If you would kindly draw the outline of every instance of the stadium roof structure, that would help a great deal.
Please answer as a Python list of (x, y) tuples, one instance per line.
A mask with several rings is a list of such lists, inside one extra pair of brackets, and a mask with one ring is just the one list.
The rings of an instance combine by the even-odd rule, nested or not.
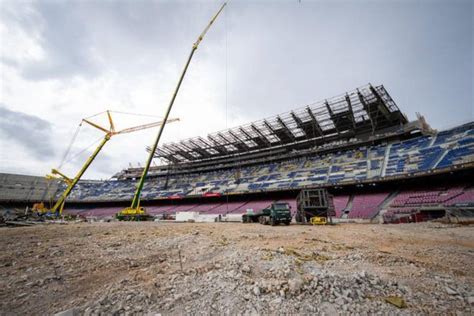
[(210, 134), (205, 138), (201, 137), (195, 137), (177, 142), (164, 144), (155, 153), (155, 158), (160, 158), (172, 163), (182, 163), (202, 161), (207, 161), (275, 148), (287, 148), (289, 152), (298, 144), (297, 148), (316, 146), (340, 139), (347, 139), (362, 135), (376, 135), (379, 131), (391, 128), (399, 128), (408, 122), (382, 84), (375, 87), (369, 84), (339, 96), (317, 102), (295, 110), (272, 117), (218, 132)]

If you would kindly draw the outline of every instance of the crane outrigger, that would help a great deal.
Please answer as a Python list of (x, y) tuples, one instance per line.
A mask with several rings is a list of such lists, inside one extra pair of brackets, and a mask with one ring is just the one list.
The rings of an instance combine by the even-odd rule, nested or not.
[(136, 190), (130, 207), (124, 209), (116, 214), (116, 217), (121, 220), (140, 220), (149, 217), (144, 208), (140, 206), (140, 199), (145, 179), (154, 156), (168, 117), (185, 75), (192, 58), (200, 43), (209, 29), (217, 18), (226, 5), (228, 3), (223, 3), (223, 4), (218, 11), (213, 17), (193, 45), (190, 53), (172, 96), (164, 117), (164, 122), (161, 126), (154, 142), (150, 149), (150, 153), (140, 179), (136, 187)]
[(59, 179), (64, 180), (67, 185), (65, 190), (58, 199), (51, 209), (46, 208), (43, 203), (38, 203), (32, 206), (34, 211), (41, 215), (45, 215), (49, 217), (57, 217), (61, 216), (67, 198), (82, 176), (97, 156), (104, 146), (111, 138), (112, 136), (124, 134), (151, 128), (158, 126), (162, 126), (166, 123), (169, 123), (179, 121), (179, 118), (173, 118), (132, 127), (116, 131), (114, 123), (112, 118), (111, 111), (107, 110), (107, 117), (110, 125), (108, 129), (97, 124), (87, 119), (82, 119), (80, 126), (85, 123), (104, 132), (105, 136), (96, 148), (92, 154), (86, 161), (74, 178), (69, 178), (57, 169), (52, 169), (51, 174), (46, 176), (47, 179)]

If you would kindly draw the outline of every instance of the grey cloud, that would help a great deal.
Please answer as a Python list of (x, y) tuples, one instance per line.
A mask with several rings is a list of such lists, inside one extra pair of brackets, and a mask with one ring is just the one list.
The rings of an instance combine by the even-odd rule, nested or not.
[(17, 7), (2, 10), (2, 18), (10, 24), (15, 25), (27, 33), (33, 35), (38, 41), (44, 52), (44, 59), (34, 62), (14, 63), (2, 57), (2, 63), (17, 67), (24, 78), (30, 80), (43, 80), (59, 78), (66, 78), (78, 75), (88, 77), (96, 75), (98, 71), (94, 58), (89, 37), (84, 27), (85, 21), (76, 14), (74, 2), (38, 1), (33, 6), (34, 11), (27, 8), (21, 2), (8, 4)]
[(187, 50), (191, 47), (190, 33), (195, 38), (200, 30), (190, 27), (189, 20), (199, 19), (203, 21), (203, 28), (209, 12), (196, 3), (185, 3), (142, 1), (114, 1), (110, 2), (94, 1), (39, 1), (34, 3), (30, 9), (25, 9), (21, 3), (9, 2), (10, 10), (1, 10), (1, 17), (9, 23), (17, 26), (29, 34), (34, 34), (45, 54), (42, 60), (20, 64), (4, 58), (0, 59), (4, 64), (16, 67), (26, 80), (35, 80), (62, 79), (77, 76), (92, 78), (97, 76), (106, 67), (117, 68), (124, 72), (124, 66), (145, 58), (148, 68), (150, 63), (158, 64), (157, 61), (173, 60), (176, 51)]
[[(447, 121), (458, 122), (468, 117), (473, 119), (473, 76), (472, 72), (473, 36), (472, 1), (465, 0), (441, 1), (231, 1), (223, 14), (209, 33), (192, 64), (192, 73), (197, 74), (197, 64), (206, 61), (216, 66), (212, 72), (205, 69), (199, 75), (223, 78), (225, 70), (229, 73), (228, 95), (229, 113), (250, 113), (252, 120), (286, 111), (304, 104), (337, 95), (367, 83), (384, 84), (405, 113), (413, 118), (416, 112), (422, 112), (436, 128), (444, 128)], [(38, 32), (41, 45), (48, 56), (38, 64), (15, 64), (26, 78), (33, 80), (82, 76), (96, 78), (105, 66), (131, 78), (138, 73), (158, 73), (167, 62), (177, 66), (179, 72), (191, 45), (218, 5), (218, 1), (96, 1), (44, 1), (35, 2), (31, 11), (21, 12), (22, 2), (16, 7), (20, 12), (6, 16), (31, 33)], [(228, 40), (228, 58), (224, 59), (224, 39), (227, 31)], [(448, 105), (457, 104), (456, 112)], [(10, 60), (2, 61), (15, 66)]]
[[(53, 153), (54, 154), (51, 136), (52, 132), (52, 127), (50, 123), (36, 116), (21, 112), (11, 111), (2, 104), (0, 102), (0, 131), (1, 137), (7, 139), (24, 147), (36, 158), (41, 160), (46, 158), (50, 159)], [(1, 150), (6, 150), (6, 148), (2, 148)]]

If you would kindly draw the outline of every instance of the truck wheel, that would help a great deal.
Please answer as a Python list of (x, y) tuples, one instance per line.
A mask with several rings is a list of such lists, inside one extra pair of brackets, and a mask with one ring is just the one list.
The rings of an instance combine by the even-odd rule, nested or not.
[(285, 225), (289, 226), (287, 225), (290, 225), (290, 221), (287, 221), (286, 220)]

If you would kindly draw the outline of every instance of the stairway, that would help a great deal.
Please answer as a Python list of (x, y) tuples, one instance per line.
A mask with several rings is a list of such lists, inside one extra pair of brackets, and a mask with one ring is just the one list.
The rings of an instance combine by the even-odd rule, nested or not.
[(351, 195), (348, 202), (346, 206), (342, 211), (341, 219), (342, 218), (347, 218), (351, 210), (352, 210), (353, 202), (355, 195)]
[(399, 193), (399, 191), (398, 190), (389, 194), (385, 200), (380, 204), (377, 210), (377, 213), (371, 218), (371, 222), (378, 222), (380, 214), (381, 211), (386, 209)]
[(383, 163), (381, 171), (381, 177), (385, 177), (386, 169), (388, 162), (390, 154), (390, 151), (392, 144), (389, 144), (386, 149)]

